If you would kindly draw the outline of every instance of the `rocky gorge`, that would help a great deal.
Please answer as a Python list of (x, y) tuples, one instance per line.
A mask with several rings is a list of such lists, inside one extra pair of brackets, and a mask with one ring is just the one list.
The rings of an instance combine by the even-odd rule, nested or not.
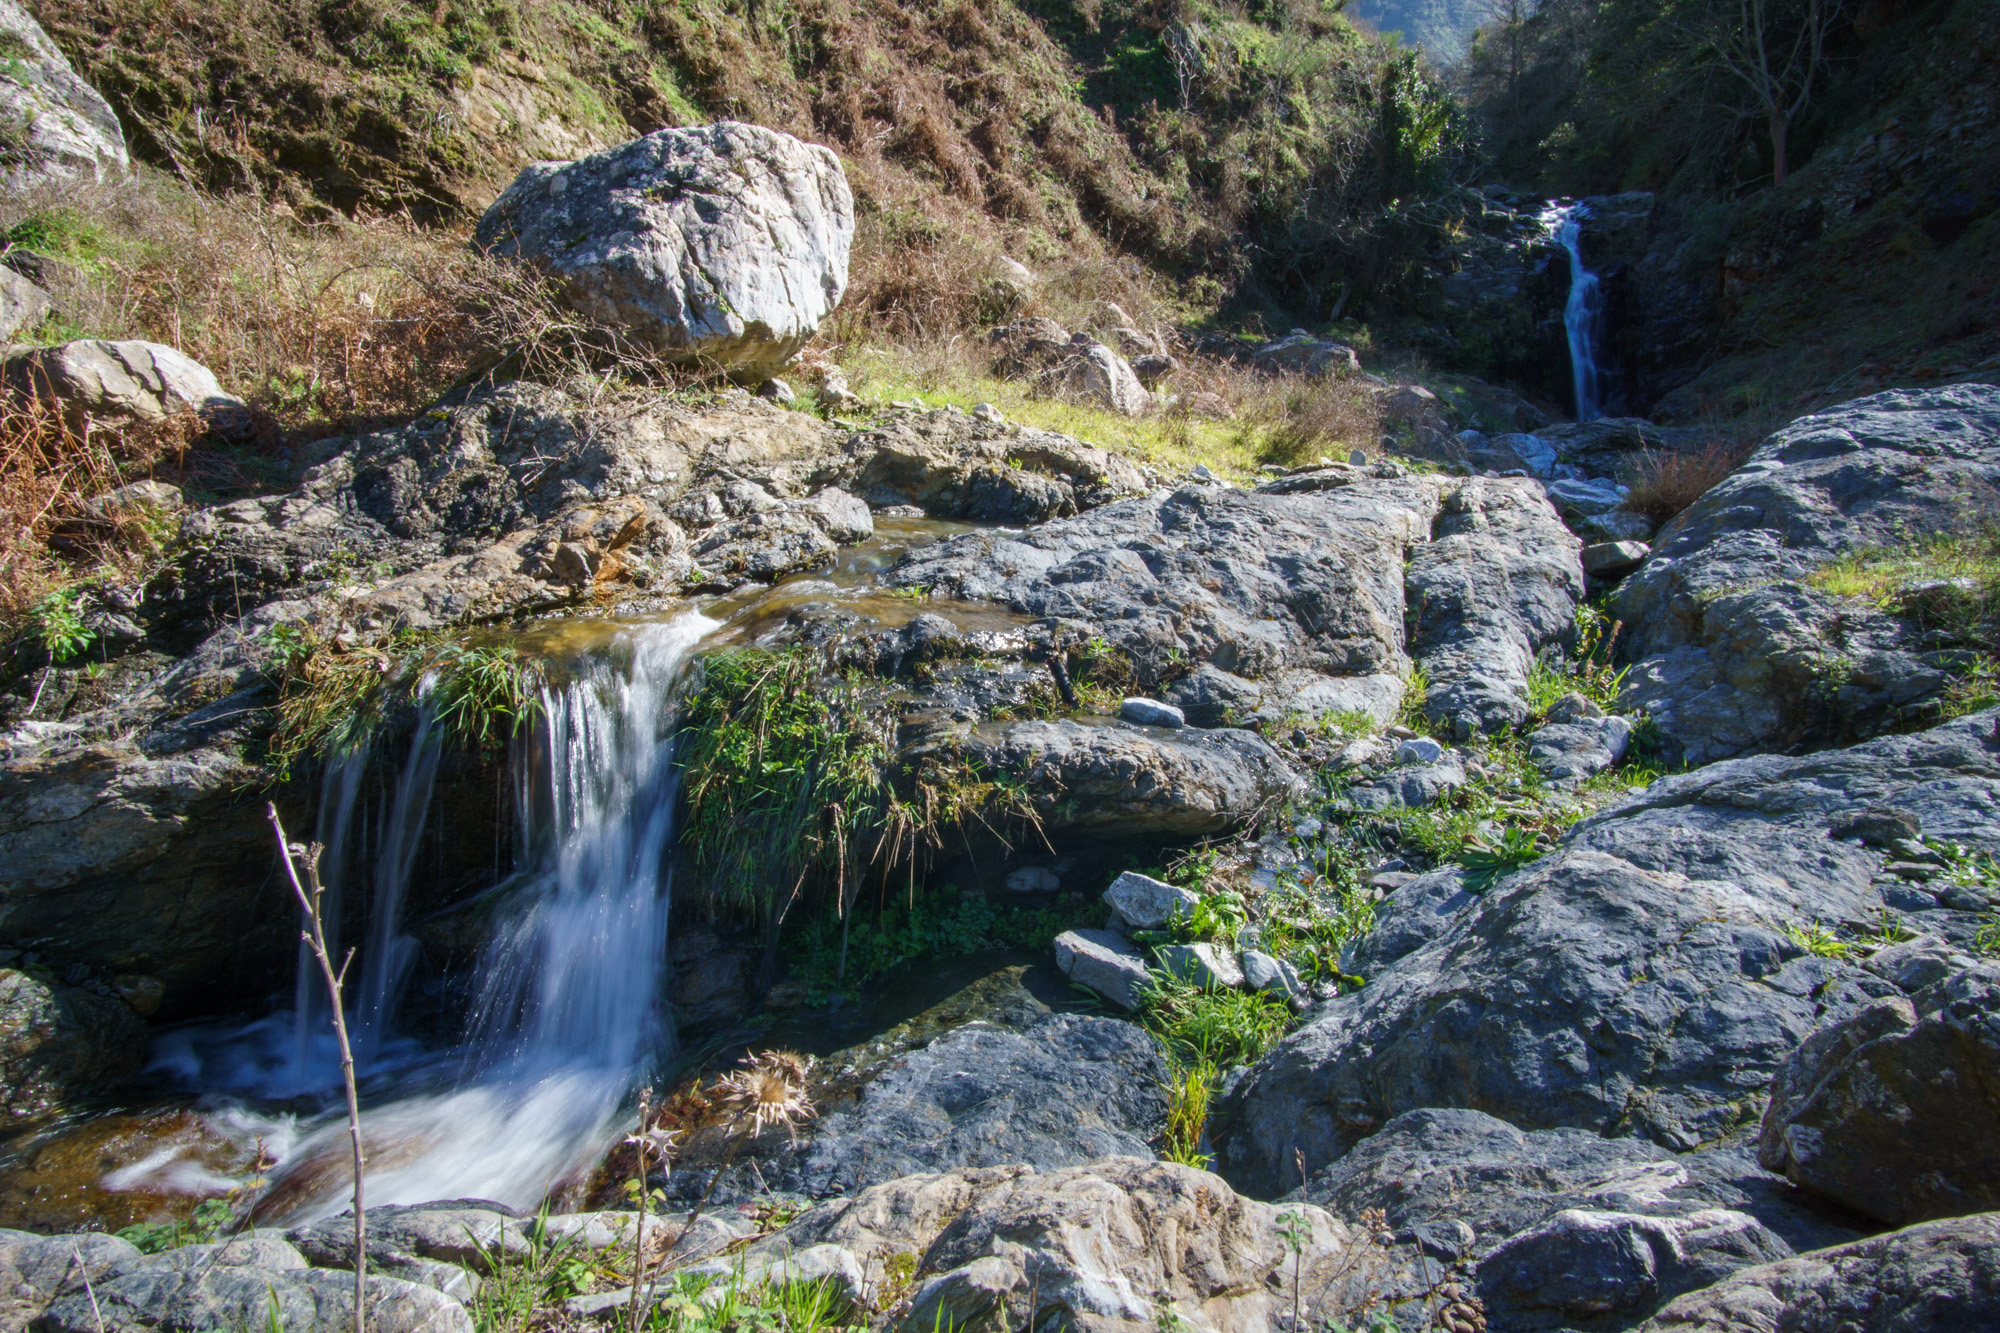
[[(1357, 385), (1385, 426), (1349, 452), (1237, 474), (1169, 465), (979, 409), (867, 402), (832, 382), (805, 412), (783, 378), (845, 293), (856, 206), (838, 157), (773, 130), (726, 120), (524, 170), (475, 233), (492, 263), (531, 264), (610, 370), (536, 375), (505, 359), (403, 418), (294, 445), (284, 485), (222, 498), (148, 479), (98, 496), (101, 517), (159, 533), (156, 561), (72, 591), (11, 664), (0, 759), (0, 1332), (375, 1327), (389, 1333), (591, 1327), (1200, 1330), (1984, 1329), (2000, 1320), (2000, 577), (2000, 385), (1977, 382), (1866, 394), (1785, 423), (1664, 523), (1630, 505), (1642, 462), (1704, 448), (1698, 433), (1627, 417), (1483, 430), (1426, 387), (1370, 374), (1352, 347), (1305, 333), (1228, 350), (1259, 374)], [(7, 391), (89, 432), (173, 419), (225, 439), (252, 414), (210, 371), (161, 344), (78, 339), (6, 353)], [(1175, 411), (1158, 342), (1124, 323), (1098, 338), (1045, 320), (993, 333), (1016, 380), (1139, 420)], [(347, 957), (368, 1200), (359, 1244), (329, 1000), (314, 987), (272, 822), (298, 836)], [(73, 146), (103, 119), (74, 75), (33, 82), (69, 129), (48, 170), (111, 171), (118, 155)], [(691, 378), (659, 384), (621, 373), (639, 349)]]

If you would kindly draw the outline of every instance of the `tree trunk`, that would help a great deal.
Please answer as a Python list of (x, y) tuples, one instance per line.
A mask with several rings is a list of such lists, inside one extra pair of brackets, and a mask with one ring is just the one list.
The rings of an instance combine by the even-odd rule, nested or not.
[(1773, 186), (1783, 184), (1787, 177), (1787, 146), (1788, 118), (1781, 108), (1773, 108), (1769, 113), (1769, 131), (1771, 139), (1773, 156)]

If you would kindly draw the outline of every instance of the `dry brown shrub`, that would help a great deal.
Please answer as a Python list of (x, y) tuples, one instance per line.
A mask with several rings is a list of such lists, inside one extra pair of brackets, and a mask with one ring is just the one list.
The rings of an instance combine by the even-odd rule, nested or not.
[(1200, 356), (1185, 356), (1173, 382), (1183, 414), (1194, 410), (1200, 394), (1213, 395), (1231, 410), (1240, 435), (1262, 461), (1287, 466), (1308, 465), (1325, 455), (1344, 462), (1352, 449), (1361, 448), (1374, 455), (1383, 429), (1378, 397), (1365, 381), (1331, 376), (1273, 375), (1232, 361)]
[(1663, 523), (1678, 515), (1743, 463), (1755, 445), (1747, 441), (1718, 440), (1698, 450), (1682, 452), (1667, 450), (1648, 451), (1641, 461), (1639, 474), (1623, 507)]

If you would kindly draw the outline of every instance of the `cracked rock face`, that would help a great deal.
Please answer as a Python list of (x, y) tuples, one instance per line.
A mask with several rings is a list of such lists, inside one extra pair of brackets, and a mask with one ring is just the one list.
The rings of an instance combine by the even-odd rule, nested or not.
[(769, 375), (801, 349), (845, 292), (854, 226), (854, 202), (838, 158), (830, 150), (757, 125), (725, 121), (687, 129), (664, 129), (572, 163), (531, 165), (490, 207), (477, 228), (475, 242), (495, 256), (535, 261), (559, 280), (567, 301), (583, 315), (658, 350), (745, 376)]
[[(1810, 956), (1784, 932), (1798, 922), (1849, 923), (1859, 932), (1881, 916), (1883, 852), (1829, 833), (1861, 807), (1909, 806), (1935, 835), (1985, 850), (2000, 846), (2000, 746), (1994, 710), (1923, 732), (1799, 759), (1742, 759), (1655, 783), (1646, 794), (1581, 822), (1558, 851), (1508, 877), (1418, 934), (1429, 937), (1372, 975), (1363, 991), (1332, 1001), (1249, 1072), (1233, 1097), (1233, 1127), (1221, 1147), (1222, 1170), (1244, 1190), (1275, 1193), (1298, 1185), (1297, 1153), (1311, 1174), (1405, 1111), (1422, 1107), (1478, 1107), (1526, 1129), (1573, 1127), (1601, 1133), (1633, 1133), (1680, 1152), (1724, 1135), (1759, 1115), (1773, 1074), (1809, 1034), (1899, 990), (1855, 962)], [(1976, 915), (1941, 908), (1910, 914), (1916, 928), (1969, 937)]]

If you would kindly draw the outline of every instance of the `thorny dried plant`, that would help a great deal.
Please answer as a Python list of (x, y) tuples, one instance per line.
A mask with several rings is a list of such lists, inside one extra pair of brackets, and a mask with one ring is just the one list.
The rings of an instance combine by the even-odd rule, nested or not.
[(810, 1058), (790, 1051), (768, 1051), (746, 1057), (743, 1069), (725, 1076), (717, 1082), (718, 1102), (732, 1113), (738, 1124), (748, 1124), (750, 1137), (756, 1138), (770, 1128), (783, 1125), (791, 1142), (796, 1144), (798, 1127), (816, 1114), (806, 1087)]

